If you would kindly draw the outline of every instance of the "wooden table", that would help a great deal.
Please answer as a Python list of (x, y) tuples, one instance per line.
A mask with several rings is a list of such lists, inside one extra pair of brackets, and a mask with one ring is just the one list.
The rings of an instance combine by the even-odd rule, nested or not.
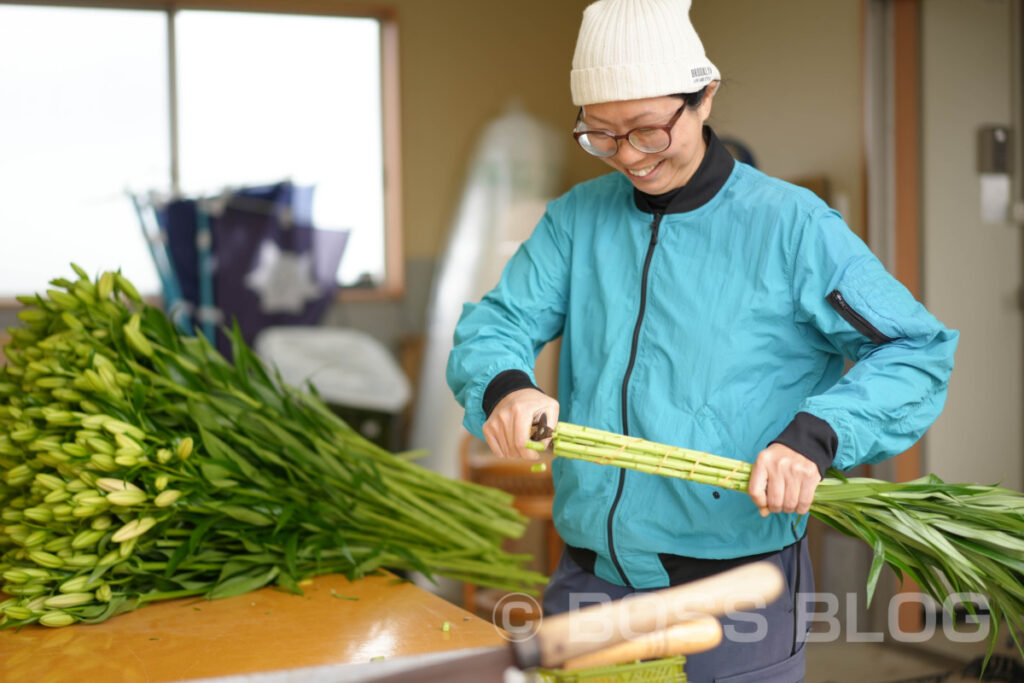
[(310, 667), (367, 662), (378, 657), (392, 658), (466, 648), (500, 645), (507, 643), (492, 624), (412, 584), (388, 575), (368, 577), (352, 582), (340, 575), (328, 575), (304, 586), (305, 597), (266, 588), (240, 597), (211, 601), (188, 599), (154, 604), (96, 625), (78, 625), (55, 629), (34, 625), (18, 631), (0, 630), (0, 680), (10, 683), (46, 683), (100, 681), (107, 683), (172, 681)]

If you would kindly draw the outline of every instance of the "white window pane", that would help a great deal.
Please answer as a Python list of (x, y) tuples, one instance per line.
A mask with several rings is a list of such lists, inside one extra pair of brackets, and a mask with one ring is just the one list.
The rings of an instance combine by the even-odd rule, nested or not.
[(301, 185), (314, 185), (314, 221), (319, 228), (352, 230), (338, 280), (350, 285), (364, 273), (379, 282), (384, 274), (383, 178), (380, 74), (380, 25), (375, 19), (303, 16), (229, 12), (181, 11), (176, 16), (180, 166), (181, 188), (188, 195), (212, 194), (225, 187), (272, 183), (288, 178)]
[(74, 261), (91, 272), (120, 268), (143, 292), (159, 292), (157, 275), (126, 191), (168, 186), (169, 178), (166, 17), (162, 12), (33, 7), (0, 5), (0, 189), (0, 296), (43, 291), (49, 279), (73, 275), (68, 263)]

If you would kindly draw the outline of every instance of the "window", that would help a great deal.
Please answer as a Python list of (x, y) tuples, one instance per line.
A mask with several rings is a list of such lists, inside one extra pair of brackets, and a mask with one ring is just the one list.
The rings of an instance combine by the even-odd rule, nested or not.
[(159, 281), (128, 193), (180, 192), (186, 196), (213, 195), (225, 188), (273, 183), (284, 179), (314, 187), (314, 221), (317, 227), (352, 230), (339, 273), (340, 284), (399, 290), (401, 274), (395, 266), (398, 193), (394, 101), (384, 101), (397, 89), (386, 81), (395, 71), (387, 17), (294, 14), (301, 3), (282, 5), (285, 13), (147, 8), (142, 1), (137, 9), (0, 4), (0, 182), (5, 200), (0, 204), (0, 298), (44, 289), (49, 278), (66, 274), (71, 260), (92, 272), (119, 267), (145, 291), (158, 293)]

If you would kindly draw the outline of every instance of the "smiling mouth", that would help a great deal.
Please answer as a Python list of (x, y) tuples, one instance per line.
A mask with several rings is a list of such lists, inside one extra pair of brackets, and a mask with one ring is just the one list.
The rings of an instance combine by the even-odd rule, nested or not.
[(627, 169), (627, 173), (632, 177), (641, 178), (646, 177), (656, 169), (660, 163), (660, 162), (644, 168), (638, 169)]

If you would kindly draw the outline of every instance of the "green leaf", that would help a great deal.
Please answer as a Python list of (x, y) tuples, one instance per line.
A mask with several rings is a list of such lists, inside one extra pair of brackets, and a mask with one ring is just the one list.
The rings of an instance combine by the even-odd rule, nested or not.
[(252, 563), (237, 560), (233, 560), (224, 564), (221, 569), (217, 582), (220, 583), (233, 576), (244, 572), (251, 571), (252, 567)]
[(266, 515), (253, 509), (243, 507), (237, 505), (221, 504), (216, 507), (219, 511), (239, 521), (256, 526), (269, 526), (273, 524), (273, 520)]
[(98, 614), (94, 616), (82, 617), (81, 622), (89, 624), (98, 623), (102, 622), (115, 615), (135, 609), (138, 604), (134, 601), (129, 601), (125, 596), (117, 596), (105, 605), (104, 609)]
[(193, 553), (209, 529), (216, 521), (216, 517), (206, 517), (200, 521), (192, 531), (186, 544), (179, 545), (175, 550), (168, 562), (164, 572), (164, 577), (170, 577), (175, 571), (184, 559)]
[(866, 589), (867, 591), (867, 607), (870, 607), (871, 602), (881, 570), (885, 560), (885, 549), (881, 539), (877, 539), (873, 547), (874, 553), (868, 576)]
[(292, 575), (298, 575), (297, 564), (298, 532), (289, 535), (285, 544), (285, 560), (288, 572)]
[(296, 508), (293, 504), (287, 502), (283, 507), (277, 517), (277, 521), (273, 533), (275, 535), (282, 529), (284, 528), (294, 513)]
[(280, 571), (276, 565), (269, 568), (264, 568), (248, 573), (234, 576), (220, 583), (207, 594), (208, 599), (217, 599), (236, 596), (256, 590), (265, 586), (277, 576)]
[(276, 578), (277, 584), (287, 591), (297, 595), (304, 595), (304, 593), (294, 576), (283, 570)]

